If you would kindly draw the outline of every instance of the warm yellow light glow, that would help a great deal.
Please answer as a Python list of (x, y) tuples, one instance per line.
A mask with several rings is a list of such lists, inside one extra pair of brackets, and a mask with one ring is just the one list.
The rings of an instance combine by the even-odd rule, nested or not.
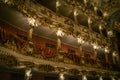
[(108, 16), (108, 14), (109, 13), (105, 12), (103, 14), (104, 17)]
[(59, 1), (56, 1), (56, 8), (62, 5), (60, 3)]
[(99, 30), (102, 30), (102, 26), (100, 24), (99, 26)]
[(35, 19), (33, 18), (28, 18), (28, 21), (29, 25), (34, 26), (38, 26)]
[(95, 50), (100, 48), (97, 44), (93, 43), (93, 47)]
[(88, 3), (87, 2), (87, 0), (84, 0), (84, 4)]
[(113, 36), (113, 32), (114, 31), (110, 30), (107, 32), (108, 36)]
[(94, 11), (96, 12), (98, 8), (95, 6), (94, 7)]
[(116, 56), (116, 51), (115, 50), (112, 54), (115, 58), (117, 55)]
[(94, 49), (99, 49), (99, 46), (95, 44), (93, 46)]
[(57, 36), (61, 37), (64, 36), (64, 35), (63, 31), (59, 28), (57, 32), (56, 31)]
[(78, 14), (77, 10), (74, 10), (74, 16), (77, 16)]
[(31, 69), (27, 69), (29, 70), (26, 70), (26, 76), (31, 77), (32, 76), (31, 71)]
[(86, 75), (83, 75), (83, 80), (87, 80), (87, 79)]
[(105, 52), (108, 53), (109, 53), (109, 50), (107, 46), (105, 48)]
[(97, 46), (95, 45), (92, 47), (95, 49), (97, 49)]
[(9, 2), (7, 1), (9, 0), (4, 0), (5, 3)]
[(100, 75), (99, 80), (103, 80), (102, 75), (101, 77)]
[(92, 22), (90, 17), (88, 17), (88, 24), (91, 24)]
[(64, 75), (65, 74), (61, 73), (58, 75), (60, 76), (60, 80), (64, 80)]
[(83, 44), (84, 42), (84, 41), (80, 36), (78, 39), (77, 37), (78, 43), (79, 44)]

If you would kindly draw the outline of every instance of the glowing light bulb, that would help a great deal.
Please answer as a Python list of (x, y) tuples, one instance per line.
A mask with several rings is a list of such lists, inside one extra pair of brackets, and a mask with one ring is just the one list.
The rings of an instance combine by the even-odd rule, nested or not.
[(99, 26), (99, 30), (102, 30), (102, 26), (100, 24)]
[(85, 74), (83, 77), (83, 80), (87, 80), (87, 78)]
[(83, 44), (84, 42), (84, 40), (80, 37), (81, 38), (77, 38), (79, 44)]
[(102, 76), (100, 76), (99, 80), (103, 80)]
[(109, 53), (108, 47), (105, 47), (105, 52), (108, 53)]
[(29, 25), (34, 26), (38, 26), (35, 19), (33, 18), (27, 18)]
[(60, 28), (59, 28), (57, 32), (56, 31), (57, 36), (61, 36), (60, 37), (64, 36), (64, 34)]
[(74, 16), (77, 16), (78, 14), (77, 10), (74, 11)]
[(56, 1), (56, 7), (62, 6), (61, 5), (59, 1)]
[(58, 74), (60, 75), (60, 80), (64, 80), (64, 74), (62, 73)]

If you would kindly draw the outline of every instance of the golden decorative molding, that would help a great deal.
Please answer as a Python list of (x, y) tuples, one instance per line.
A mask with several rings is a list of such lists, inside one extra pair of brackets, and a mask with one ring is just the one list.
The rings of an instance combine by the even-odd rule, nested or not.
[[(2, 54), (6, 55), (10, 55), (15, 57), (16, 59), (17, 57), (18, 63), (22, 64), (20, 65), (15, 65), (15, 64), (13, 65), (17, 67), (25, 65), (24, 68), (26, 66), (27, 67), (31, 67), (32, 64), (34, 66), (31, 68), (37, 67), (35, 68), (39, 68), (36, 70), (40, 70), (44, 68), (43, 72), (44, 71), (47, 72), (51, 71), (49, 72), (53, 71), (53, 72), (57, 70), (58, 71), (56, 72), (61, 71), (62, 68), (66, 69), (64, 71), (68, 72), (68, 74), (70, 70), (70, 74), (79, 74), (82, 72), (83, 74), (83, 71), (87, 71), (85, 72), (88, 73), (88, 71), (94, 71), (98, 73), (107, 73), (107, 74), (111, 73), (115, 74), (119, 74), (119, 71), (114, 71), (102, 69), (95, 68), (83, 66), (80, 66), (72, 64), (68, 64), (61, 62), (57, 62), (49, 61), (33, 57), (20, 54), (19, 52), (14, 52), (9, 49), (8, 49), (4, 47), (1, 47), (0, 45), (0, 55), (4, 55)], [(77, 73), (76, 72), (77, 69)]]

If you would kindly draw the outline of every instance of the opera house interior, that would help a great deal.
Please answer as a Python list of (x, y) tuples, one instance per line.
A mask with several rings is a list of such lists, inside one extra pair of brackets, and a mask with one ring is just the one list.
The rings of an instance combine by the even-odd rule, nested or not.
[(120, 80), (120, 0), (0, 0), (0, 80)]

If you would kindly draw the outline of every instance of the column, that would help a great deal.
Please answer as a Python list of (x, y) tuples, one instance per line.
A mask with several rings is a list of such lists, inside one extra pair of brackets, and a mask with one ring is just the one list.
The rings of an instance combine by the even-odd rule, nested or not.
[(32, 41), (32, 40), (33, 28), (35, 27), (31, 26), (30, 27), (28, 35), (28, 39), (31, 43)]
[[(113, 43), (115, 48), (116, 54), (115, 53), (116, 57), (115, 57), (117, 60), (117, 62), (120, 67), (120, 57), (118, 47), (117, 43), (117, 39), (115, 35), (114, 38), (112, 39), (114, 39)], [(116, 33), (115, 34), (116, 36)]]
[(78, 10), (76, 8), (74, 11), (74, 19), (75, 23), (78, 23), (77, 17), (78, 15)]
[(108, 61), (108, 56), (109, 50), (107, 46), (105, 48), (105, 57), (107, 63)]
[(117, 64), (116, 60), (117, 58), (117, 52), (115, 50), (112, 54), (113, 62), (115, 64)]
[(120, 66), (119, 53), (118, 47), (117, 43), (116, 32), (111, 29), (113, 28), (108, 28), (107, 30), (107, 34), (109, 39), (111, 43), (112, 51), (116, 51), (116, 55), (118, 55), (116, 57), (118, 65)]
[(78, 44), (78, 49), (80, 56), (84, 56), (82, 53), (82, 45), (84, 42), (84, 40), (80, 37), (77, 38)]
[(97, 49), (99, 49), (99, 47), (96, 42), (96, 45), (94, 42), (93, 46), (95, 58), (97, 59)]
[(92, 42), (93, 37), (91, 25), (92, 22), (91, 17), (88, 17), (88, 21), (89, 33), (88, 31), (89, 35), (88, 33), (90, 40), (90, 45)]
[(102, 36), (103, 36), (102, 29), (103, 29), (101, 23), (99, 26), (99, 31)]
[(61, 37), (59, 36), (57, 36), (57, 50), (60, 51), (61, 49)]
[(56, 0), (56, 11), (57, 15), (59, 11), (59, 6), (61, 6), (60, 2), (58, 1), (60, 0)]
[(32, 40), (32, 36), (34, 27), (38, 25), (37, 24), (34, 18), (31, 17), (26, 19), (28, 20), (29, 28), (28, 39), (31, 43)]
[(32, 43), (32, 38), (33, 30), (35, 26), (38, 26), (35, 19), (31, 17), (30, 17), (28, 18), (27, 18), (29, 26), (28, 39), (28, 45), (26, 46), (27, 48), (27, 53), (28, 53), (32, 54), (34, 50), (33, 41)]

